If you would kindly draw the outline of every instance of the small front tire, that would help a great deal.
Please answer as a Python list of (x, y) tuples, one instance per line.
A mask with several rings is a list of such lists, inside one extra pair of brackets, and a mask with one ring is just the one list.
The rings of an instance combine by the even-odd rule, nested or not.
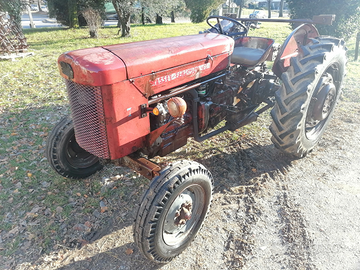
[(53, 169), (60, 175), (68, 178), (79, 179), (85, 178), (95, 173), (96, 171), (101, 170), (103, 166), (98, 158), (80, 147), (77, 142), (75, 136), (74, 127), (72, 119), (68, 116), (62, 118), (53, 129), (48, 138), (46, 146), (46, 156)]
[(209, 210), (212, 197), (212, 177), (209, 171), (203, 166), (197, 162), (181, 161), (173, 164), (166, 168), (156, 177), (152, 181), (148, 190), (143, 197), (142, 201), (137, 213), (134, 228), (135, 241), (141, 252), (149, 259), (158, 263), (167, 263), (182, 252), (192, 241), (199, 230)]

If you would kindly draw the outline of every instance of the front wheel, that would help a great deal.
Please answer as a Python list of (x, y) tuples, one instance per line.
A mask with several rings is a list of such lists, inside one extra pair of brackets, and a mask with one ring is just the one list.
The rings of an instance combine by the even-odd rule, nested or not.
[(149, 259), (158, 263), (164, 263), (168, 262), (178, 255), (191, 243), (202, 224), (209, 210), (212, 196), (212, 177), (209, 171), (199, 163), (187, 161), (181, 161), (173, 164), (163, 170), (158, 177), (153, 179), (148, 190), (145, 194), (139, 207), (134, 227), (134, 231), (135, 241), (142, 253)]
[(48, 138), (46, 146), (46, 156), (50, 164), (55, 171), (62, 176), (69, 178), (77, 179), (86, 178), (102, 168), (99, 158), (93, 155), (82, 148), (78, 144), (75, 137), (74, 127), (72, 119), (68, 116), (62, 118), (53, 129)]
[(312, 40), (309, 44), (302, 46), (298, 56), (290, 59), (291, 64), (287, 71), (281, 75), (281, 79), (283, 83), (281, 87), (275, 94), (276, 104), (272, 110), (271, 114), (273, 121), (270, 127), (273, 142), (276, 147), (283, 151), (298, 157), (302, 157), (311, 151), (318, 142), (323, 134), (327, 125), (328, 125), (340, 95), (341, 85), (345, 74), (346, 54), (345, 46), (343, 41), (335, 38), (327, 37), (321, 37)]

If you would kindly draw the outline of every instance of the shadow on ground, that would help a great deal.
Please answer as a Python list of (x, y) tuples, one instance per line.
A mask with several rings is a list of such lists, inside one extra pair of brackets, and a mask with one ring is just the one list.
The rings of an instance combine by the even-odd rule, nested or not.
[[(83, 181), (68, 180), (59, 176), (50, 168), (44, 155), (47, 135), (62, 116), (68, 113), (63, 107), (40, 107), (23, 110), (17, 113), (2, 113), (2, 119), (1, 143), (2, 147), (0, 168), (2, 177), (1, 186), (1, 206), (2, 225), (0, 235), (0, 259), (5, 262), (0, 269), (25, 269), (31, 266), (52, 269), (109, 269), (120, 265), (120, 269), (157, 269), (161, 266), (150, 263), (140, 255), (132, 239), (132, 224), (141, 196), (146, 189), (148, 180), (138, 176), (129, 170), (108, 163), (103, 170)], [(252, 137), (245, 137), (237, 141), (223, 140), (217, 147), (200, 145), (204, 158), (198, 158), (196, 150), (188, 152), (185, 148), (171, 155), (167, 161), (185, 158), (193, 159), (206, 166), (212, 173), (215, 180), (214, 194), (221, 194), (235, 187), (253, 186), (259, 176), (273, 173), (278, 170), (285, 171), (292, 161), (290, 157), (281, 153), (271, 145), (262, 145), (253, 141)], [(199, 144), (191, 141), (190, 146), (195, 145), (199, 148)]]

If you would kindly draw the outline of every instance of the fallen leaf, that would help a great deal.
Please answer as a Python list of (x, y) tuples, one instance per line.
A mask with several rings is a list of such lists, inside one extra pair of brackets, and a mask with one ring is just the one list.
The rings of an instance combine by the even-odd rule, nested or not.
[(77, 196), (81, 197), (81, 193), (77, 192), (79, 193), (76, 193)]
[(129, 255), (133, 254), (133, 249), (128, 248), (125, 252), (128, 256)]
[(256, 173), (257, 171), (257, 169), (256, 168), (252, 168), (252, 172)]
[(32, 177), (32, 173), (27, 173), (28, 178), (29, 177)]
[(38, 217), (38, 214), (32, 213), (27, 213), (27, 217), (31, 218), (35, 218)]
[(101, 211), (99, 212), (103, 213), (108, 210), (108, 207), (106, 206), (102, 207), (101, 206)]
[(87, 221), (83, 224), (86, 226), (90, 228), (92, 227), (91, 223), (88, 221)]

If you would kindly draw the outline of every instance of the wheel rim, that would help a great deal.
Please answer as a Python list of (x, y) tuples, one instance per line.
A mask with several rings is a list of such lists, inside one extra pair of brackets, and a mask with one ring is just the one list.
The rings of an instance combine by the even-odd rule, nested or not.
[(75, 138), (75, 134), (71, 135), (67, 145), (66, 146), (66, 159), (71, 166), (77, 168), (86, 168), (90, 167), (98, 162), (99, 158), (95, 156), (80, 147)]
[(321, 134), (324, 127), (328, 120), (331, 113), (333, 109), (336, 104), (337, 96), (337, 88), (333, 81), (333, 76), (329, 73), (324, 73), (320, 80), (318, 84), (318, 90), (313, 93), (309, 107), (306, 118), (305, 129), (306, 136), (309, 140), (313, 140), (318, 138)]
[[(203, 188), (199, 185), (191, 185), (184, 189), (173, 201), (166, 214), (163, 226), (163, 231), (162, 236), (165, 243), (170, 246), (180, 246), (184, 242), (186, 242), (186, 239), (190, 232), (195, 228), (197, 224), (201, 221), (205, 203), (205, 192)], [(191, 205), (191, 210), (187, 209), (190, 203)]]

